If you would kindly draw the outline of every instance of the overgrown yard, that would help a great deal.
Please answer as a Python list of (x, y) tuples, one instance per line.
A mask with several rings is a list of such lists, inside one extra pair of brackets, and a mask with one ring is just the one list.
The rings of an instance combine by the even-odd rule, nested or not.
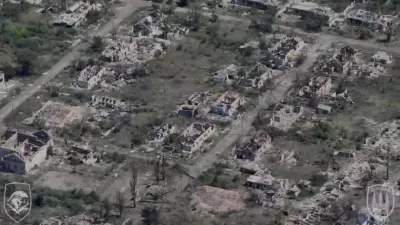
[(18, 74), (26, 75), (37, 72), (41, 72), (53, 64), (65, 51), (71, 45), (67, 41), (77, 34), (77, 30), (65, 28), (56, 27), (49, 23), (49, 18), (34, 11), (35, 9), (28, 3), (23, 1), (19, 4), (8, 2), (4, 2), (0, 15), (0, 69), (4, 70), (10, 74), (14, 74), (13, 70)]

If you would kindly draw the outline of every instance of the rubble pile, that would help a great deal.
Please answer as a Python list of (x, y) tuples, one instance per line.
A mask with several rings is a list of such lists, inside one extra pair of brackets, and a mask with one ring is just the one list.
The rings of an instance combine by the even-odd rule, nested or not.
[(380, 156), (384, 158), (386, 157), (388, 150), (392, 156), (397, 159), (400, 154), (400, 137), (399, 139), (400, 133), (400, 120), (394, 120), (396, 121), (386, 122), (379, 125), (375, 128), (375, 136), (367, 138), (364, 148), (372, 152), (376, 153)]
[(303, 107), (300, 106), (296, 106), (279, 104), (277, 108), (271, 118), (270, 125), (279, 129), (285, 131), (289, 130), (294, 123), (302, 116), (304, 111)]
[(225, 213), (234, 211), (238, 211), (245, 208), (244, 198), (246, 198), (243, 194), (238, 191), (232, 190), (226, 190), (209, 186), (199, 186), (192, 195), (192, 199), (190, 203), (190, 206), (196, 214), (203, 216), (212, 216), (213, 213)]
[(43, 122), (45, 127), (52, 128), (62, 127), (75, 121), (81, 121), (85, 113), (85, 108), (78, 106), (71, 106), (62, 104), (58, 102), (48, 101), (31, 117), (25, 119), (23, 122), (27, 124), (31, 124), (35, 122)]
[(371, 57), (370, 61), (360, 66), (355, 70), (352, 71), (353, 75), (358, 76), (360, 76), (370, 78), (376, 78), (386, 74), (387, 70), (384, 66), (392, 63), (392, 56), (388, 55), (386, 52), (379, 51)]

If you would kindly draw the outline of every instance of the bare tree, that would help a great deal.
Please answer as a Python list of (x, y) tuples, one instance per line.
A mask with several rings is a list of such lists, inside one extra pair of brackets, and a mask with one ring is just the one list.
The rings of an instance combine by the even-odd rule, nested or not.
[[(100, 217), (107, 218), (111, 207), (110, 202), (108, 197), (107, 197), (102, 200), (100, 206), (101, 204), (100, 213)], [(104, 214), (103, 212), (104, 209)]]
[(154, 172), (156, 184), (158, 184), (159, 180), (160, 180), (159, 176), (160, 166), (160, 162), (158, 158), (157, 157), (155, 161)]
[(165, 156), (163, 153), (161, 160), (161, 180), (165, 180), (165, 169), (166, 163)]
[(123, 192), (121, 191), (117, 191), (115, 197), (114, 204), (117, 208), (119, 213), (119, 217), (121, 217), (125, 206), (125, 197)]
[(386, 179), (389, 180), (389, 168), (390, 154), (390, 150), (391, 150), (389, 146), (385, 146), (386, 150)]
[(137, 182), (137, 170), (135, 166), (133, 166), (132, 169), (132, 175), (129, 185), (130, 185), (130, 189), (132, 197), (133, 205), (134, 209), (136, 207), (136, 203), (137, 189), (136, 190)]

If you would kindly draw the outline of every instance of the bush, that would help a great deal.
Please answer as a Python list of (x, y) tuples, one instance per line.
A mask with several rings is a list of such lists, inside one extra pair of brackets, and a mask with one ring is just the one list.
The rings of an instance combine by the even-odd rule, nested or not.
[(75, 189), (70, 191), (56, 190), (48, 188), (42, 188), (34, 190), (34, 198), (33, 204), (40, 207), (45, 206), (54, 206), (52, 207), (60, 206), (65, 207), (69, 209), (73, 209), (78, 210), (82, 209), (82, 204), (92, 205), (98, 202), (100, 198), (98, 194), (93, 191), (89, 193), (85, 193), (82, 189)]
[(185, 7), (189, 6), (189, 0), (179, 0), (179, 2), (177, 2), (177, 6), (181, 7)]
[(323, 24), (321, 20), (317, 18), (310, 18), (308, 17), (303, 20), (299, 21), (297, 25), (307, 31), (317, 32), (321, 31)]
[(102, 18), (102, 13), (100, 11), (96, 10), (90, 10), (87, 15), (86, 17), (87, 21), (88, 25), (96, 23), (98, 21)]
[(111, 153), (107, 152), (106, 153), (102, 155), (102, 158), (105, 162), (110, 163), (114, 162), (119, 163), (121, 163), (125, 161), (125, 156), (116, 152)]
[(328, 176), (326, 175), (322, 175), (324, 174), (316, 173), (318, 174), (314, 174), (310, 177), (309, 181), (311, 182), (311, 186), (317, 187), (321, 187), (322, 186), (328, 181)]
[(102, 38), (98, 36), (94, 37), (93, 38), (91, 48), (94, 52), (102, 52), (104, 49), (104, 44)]

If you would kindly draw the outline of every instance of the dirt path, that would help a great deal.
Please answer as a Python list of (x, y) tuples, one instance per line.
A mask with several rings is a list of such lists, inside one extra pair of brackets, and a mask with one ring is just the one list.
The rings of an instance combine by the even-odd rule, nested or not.
[[(287, 32), (292, 32), (296, 34), (303, 35), (307, 35), (317, 39), (328, 40), (332, 42), (340, 42), (353, 46), (351, 47), (370, 51), (384, 51), (393, 55), (400, 56), (400, 47), (390, 46), (390, 47), (382, 43), (372, 42), (348, 38), (341, 36), (322, 33), (309, 33), (297, 28), (283, 25), (279, 24), (280, 25), (274, 24), (273, 26), (275, 30), (279, 30)], [(238, 22), (251, 23), (251, 20), (243, 18), (231, 16), (223, 15), (218, 15), (218, 19), (228, 21)], [(189, 10), (186, 8), (176, 8), (175, 10), (176, 12), (187, 13)], [(207, 12), (203, 12), (203, 15), (206, 16), (211, 17), (212, 13)]]
[[(73, 49), (70, 53), (65, 56), (49, 70), (42, 75), (30, 86), (26, 86), (24, 91), (3, 107), (0, 111), (0, 122), (4, 121), (5, 118), (15, 109), (25, 102), (29, 98), (39, 91), (42, 86), (46, 84), (53, 79), (67, 66), (80, 55), (79, 51), (90, 46), (86, 43), (83, 43)], [(149, 6), (149, 3), (142, 0), (126, 0), (126, 4), (122, 7), (116, 8), (115, 13), (115, 17), (102, 27), (100, 29), (90, 32), (88, 36), (104, 36), (111, 31), (114, 27), (118, 26), (121, 22), (130, 16), (135, 11), (142, 7)]]

